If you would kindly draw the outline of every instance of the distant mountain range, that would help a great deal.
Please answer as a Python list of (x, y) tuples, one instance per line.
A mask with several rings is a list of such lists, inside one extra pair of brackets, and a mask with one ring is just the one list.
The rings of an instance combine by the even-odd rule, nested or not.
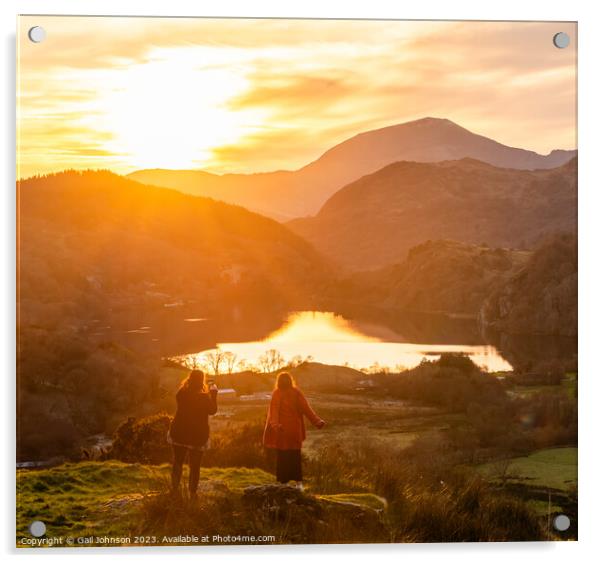
[(143, 183), (172, 188), (186, 193), (205, 196), (242, 206), (259, 213), (283, 220), (315, 214), (329, 197), (347, 184), (397, 161), (434, 162), (471, 158), (499, 167), (525, 170), (550, 169), (564, 164), (576, 155), (576, 151), (555, 150), (546, 156), (527, 150), (507, 146), (483, 136), (475, 134), (447, 119), (426, 118), (361, 133), (331, 148), (315, 161), (295, 171), (279, 171), (250, 174), (213, 174), (200, 170), (174, 170), (152, 169), (133, 172), (129, 177)]
[(558, 168), (532, 171), (501, 168), (471, 159), (433, 163), (400, 162), (389, 165), (344, 187), (329, 199), (315, 217), (294, 220), (287, 224), (333, 261), (351, 270), (365, 270), (402, 262), (410, 248), (431, 239), (449, 239), (461, 242), (499, 247), (529, 248), (544, 236), (557, 231), (575, 232), (577, 222), (577, 163), (575, 158)]

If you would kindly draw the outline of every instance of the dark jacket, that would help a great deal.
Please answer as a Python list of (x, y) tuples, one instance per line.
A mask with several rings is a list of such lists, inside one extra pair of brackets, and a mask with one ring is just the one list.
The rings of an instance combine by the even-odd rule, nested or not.
[(217, 390), (207, 393), (201, 393), (182, 388), (176, 393), (177, 410), (170, 427), (170, 435), (171, 439), (174, 443), (196, 447), (204, 446), (207, 442), (209, 437), (209, 425), (208, 416), (217, 413)]

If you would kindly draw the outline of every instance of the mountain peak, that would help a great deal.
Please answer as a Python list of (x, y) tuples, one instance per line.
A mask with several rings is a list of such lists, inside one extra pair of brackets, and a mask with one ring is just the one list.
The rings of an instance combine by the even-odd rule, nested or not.
[(316, 160), (297, 170), (256, 174), (228, 174), (219, 176), (201, 172), (155, 171), (138, 172), (133, 177), (146, 183), (168, 187), (237, 204), (281, 220), (316, 214), (330, 196), (344, 186), (366, 175), (371, 174), (393, 163), (403, 161), (427, 163), (460, 160), (467, 157), (501, 168), (530, 170), (555, 168), (567, 162), (575, 154), (570, 151), (555, 151), (546, 156), (527, 150), (511, 147), (470, 131), (447, 118), (428, 116), (417, 119), (359, 133), (330, 148)]
[(355, 139), (365, 137), (372, 137), (379, 134), (387, 133), (387, 132), (416, 130), (422, 128), (436, 129), (451, 128), (468, 131), (447, 118), (442, 118), (429, 116), (406, 122), (398, 123), (367, 131), (362, 132), (325, 152), (326, 155), (332, 150)]
[(457, 124), (449, 119), (429, 116), (407, 122), (399, 124), (400, 125), (426, 124), (433, 125), (451, 125), (458, 126)]

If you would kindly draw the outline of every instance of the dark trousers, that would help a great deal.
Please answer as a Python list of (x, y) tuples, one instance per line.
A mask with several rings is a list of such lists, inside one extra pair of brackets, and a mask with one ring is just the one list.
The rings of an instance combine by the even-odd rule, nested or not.
[(281, 450), (277, 450), (276, 469), (276, 474), (277, 480), (281, 483), (287, 483), (292, 480), (295, 481), (302, 481), (301, 454), (301, 450)]
[(202, 456), (203, 452), (199, 450), (192, 449), (182, 446), (173, 445), (173, 450), (174, 458), (172, 470), (172, 490), (178, 490), (180, 483), (183, 467), (187, 455), (188, 455), (189, 471), (189, 480), (188, 484), (190, 493), (195, 495), (198, 486)]

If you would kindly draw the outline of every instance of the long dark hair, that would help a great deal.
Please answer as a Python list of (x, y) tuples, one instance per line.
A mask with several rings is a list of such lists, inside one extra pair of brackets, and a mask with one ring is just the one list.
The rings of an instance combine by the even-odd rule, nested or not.
[(282, 372), (278, 374), (275, 386), (275, 389), (285, 390), (295, 388), (296, 384), (292, 376), (289, 372)]
[(207, 392), (207, 387), (205, 381), (205, 375), (203, 371), (196, 369), (190, 372), (186, 379), (182, 381), (179, 389), (182, 390), (198, 393)]

